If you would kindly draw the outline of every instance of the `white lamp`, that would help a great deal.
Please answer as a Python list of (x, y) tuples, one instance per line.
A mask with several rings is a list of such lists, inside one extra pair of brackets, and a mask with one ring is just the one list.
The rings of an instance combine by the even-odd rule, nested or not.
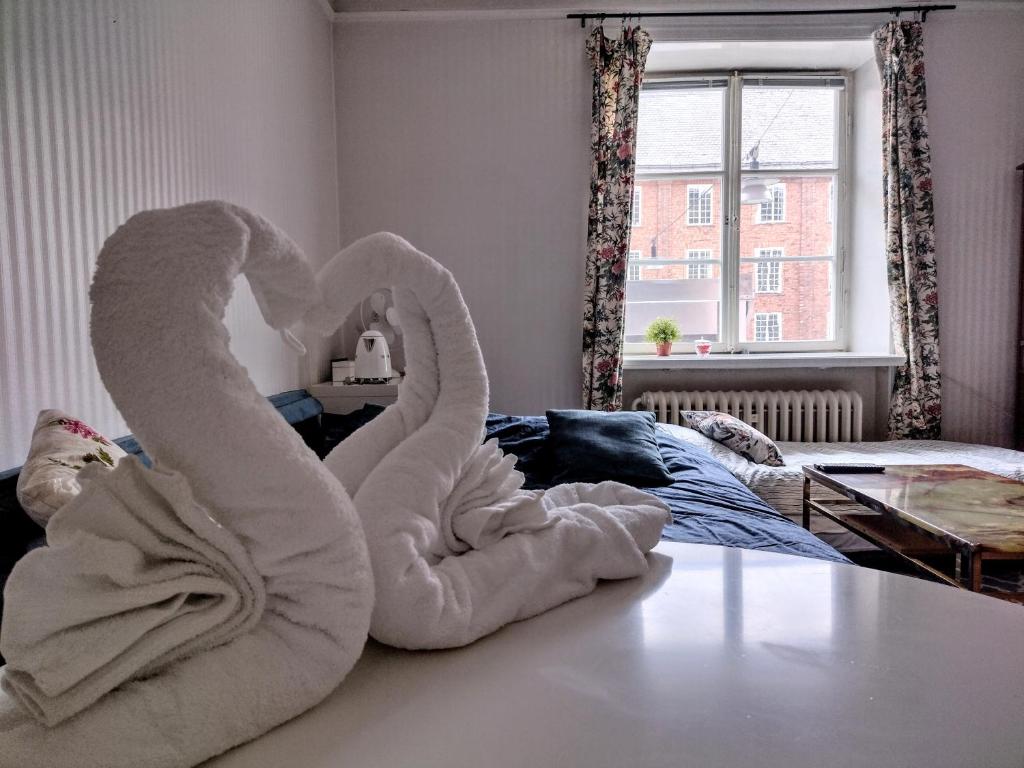
[[(778, 183), (778, 179), (753, 176), (744, 178), (741, 188), (741, 204), (746, 205), (769, 203), (774, 200), (770, 189), (771, 185)], [(756, 172), (759, 168), (758, 156), (759, 144), (755, 144), (748, 153), (750, 160), (750, 170)]]
[(769, 188), (770, 184), (774, 184), (778, 180), (772, 179), (771, 180), (758, 177), (752, 177), (744, 179), (741, 191), (741, 204), (748, 205), (767, 203), (772, 202), (773, 198)]

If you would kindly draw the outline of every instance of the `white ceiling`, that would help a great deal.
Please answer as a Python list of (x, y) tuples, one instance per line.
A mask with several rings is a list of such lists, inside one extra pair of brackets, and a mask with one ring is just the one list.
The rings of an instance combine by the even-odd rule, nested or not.
[(647, 59), (646, 73), (702, 70), (757, 69), (855, 69), (871, 59), (873, 52), (871, 40), (858, 40), (742, 42), (731, 41), (713, 42), (655, 42)]
[[(726, 2), (711, 0), (521, 0), (328, 0), (337, 12), (436, 11), (470, 10), (475, 11), (498, 10), (565, 10), (569, 9), (605, 11), (639, 10), (654, 11), (711, 10), (727, 8), (731, 10), (784, 9), (875, 7), (891, 5), (890, 0), (859, 0), (855, 3), (844, 0), (730, 0)], [(954, 0), (960, 7), (992, 5), (1022, 5), (1020, 0)], [(900, 0), (908, 5), (920, 0)]]

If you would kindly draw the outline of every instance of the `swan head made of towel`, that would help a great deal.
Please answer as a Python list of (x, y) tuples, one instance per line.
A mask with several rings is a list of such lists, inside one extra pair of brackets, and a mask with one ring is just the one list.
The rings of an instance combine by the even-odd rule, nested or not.
[(352, 501), (337, 480), (263, 398), (229, 350), (223, 319), (236, 275), (246, 275), (265, 320), (278, 330), (301, 321), (321, 301), (314, 272), (297, 246), (269, 222), (228, 203), (207, 202), (134, 215), (107, 240), (99, 256), (91, 291), (93, 348), (102, 379), (123, 416), (155, 463), (149, 471), (129, 457), (113, 471), (87, 473), (82, 493), (49, 521), (48, 544), (21, 559), (8, 581), (1, 643), (9, 664), (0, 671), (0, 761), (3, 765), (90, 768), (191, 766), (262, 733), (316, 704), (344, 678), (362, 651), (369, 624), (374, 589), (365, 541)]
[(377, 640), (407, 649), (464, 646), (510, 622), (526, 618), (592, 590), (598, 579), (632, 577), (646, 572), (645, 553), (657, 543), (669, 511), (665, 504), (651, 495), (617, 483), (560, 486), (547, 492), (522, 491), (523, 476), (514, 469), (515, 457), (503, 455), (494, 440), (481, 445), (488, 408), (488, 383), (484, 361), (468, 308), (451, 273), (398, 236), (382, 233), (363, 238), (337, 254), (317, 275), (325, 304), (307, 315), (307, 322), (331, 332), (363, 298), (378, 288), (392, 287), (404, 334), (406, 375), (396, 403), (337, 446), (324, 462), (352, 495), (367, 538), (375, 580), (375, 601), (370, 633)]

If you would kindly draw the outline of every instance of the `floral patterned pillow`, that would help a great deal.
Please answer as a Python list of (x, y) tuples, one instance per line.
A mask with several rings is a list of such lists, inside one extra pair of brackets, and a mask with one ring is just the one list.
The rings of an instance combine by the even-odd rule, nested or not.
[(32, 519), (44, 527), (51, 516), (77, 495), (82, 489), (77, 479), (78, 472), (88, 464), (97, 464), (112, 469), (126, 454), (122, 449), (84, 423), (58, 410), (44, 410), (39, 414), (33, 434), (28, 457), (20, 473), (17, 485), (17, 496), (21, 505)]
[(783, 466), (784, 462), (778, 447), (770, 438), (739, 419), (725, 413), (709, 411), (685, 411), (680, 414), (681, 425), (695, 430), (709, 438), (727, 447), (739, 455), (755, 463), (770, 466)]

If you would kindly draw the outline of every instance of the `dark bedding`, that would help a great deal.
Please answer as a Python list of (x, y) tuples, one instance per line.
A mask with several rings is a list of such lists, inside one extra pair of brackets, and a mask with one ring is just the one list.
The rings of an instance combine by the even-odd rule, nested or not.
[[(659, 430), (657, 436), (659, 448), (674, 482), (671, 486), (644, 489), (664, 500), (671, 507), (673, 523), (664, 530), (663, 539), (669, 541), (711, 544), (800, 555), (839, 562), (849, 562), (846, 558), (830, 546), (773, 510), (708, 454)], [(528, 488), (548, 488), (555, 471), (547, 447), (547, 420), (543, 417), (519, 417), (492, 415), (487, 420), (487, 436), (498, 438), (502, 449), (519, 457), (517, 467), (526, 474)]]

